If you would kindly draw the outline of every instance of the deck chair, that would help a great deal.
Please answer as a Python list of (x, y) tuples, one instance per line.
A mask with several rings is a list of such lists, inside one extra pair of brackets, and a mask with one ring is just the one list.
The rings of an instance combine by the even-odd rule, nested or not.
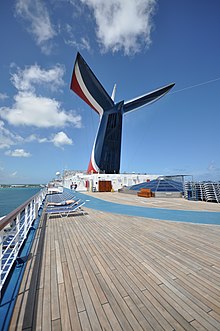
[(60, 208), (46, 209), (46, 210), (47, 215), (48, 213), (49, 219), (51, 215), (57, 215), (61, 217), (67, 217), (71, 214), (79, 210), (84, 214), (84, 212), (81, 208), (85, 203), (86, 202), (82, 202), (78, 204), (69, 208), (69, 206), (67, 206)]
[(82, 200), (80, 199), (74, 199), (76, 200), (72, 203), (68, 205), (61, 205), (59, 206), (55, 205), (51, 205), (47, 206), (46, 210), (62, 209), (63, 207), (66, 211), (66, 209), (71, 208), (74, 206), (75, 206)]
[(56, 196), (49, 195), (48, 198), (48, 202), (52, 203), (56, 203), (66, 200), (72, 200), (76, 198), (76, 196), (74, 196), (71, 194), (72, 195), (65, 193), (61, 193), (63, 194), (56, 194)]

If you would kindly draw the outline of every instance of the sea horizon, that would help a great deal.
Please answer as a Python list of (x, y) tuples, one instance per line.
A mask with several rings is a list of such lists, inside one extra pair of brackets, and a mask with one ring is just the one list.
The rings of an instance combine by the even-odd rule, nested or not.
[(38, 186), (20, 187), (0, 187), (0, 217), (5, 216), (15, 209), (21, 205), (26, 201), (33, 196), (42, 188), (39, 184)]

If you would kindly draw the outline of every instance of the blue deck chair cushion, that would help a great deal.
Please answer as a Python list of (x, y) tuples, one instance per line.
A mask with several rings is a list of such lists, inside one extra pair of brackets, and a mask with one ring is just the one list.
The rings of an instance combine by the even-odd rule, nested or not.
[(58, 214), (60, 217), (69, 216), (69, 214), (73, 213), (82, 207), (85, 203), (86, 202), (82, 202), (78, 204), (74, 206), (73, 206), (70, 208), (69, 209), (67, 205), (67, 207), (57, 208), (46, 210), (46, 212), (49, 216), (52, 215)]

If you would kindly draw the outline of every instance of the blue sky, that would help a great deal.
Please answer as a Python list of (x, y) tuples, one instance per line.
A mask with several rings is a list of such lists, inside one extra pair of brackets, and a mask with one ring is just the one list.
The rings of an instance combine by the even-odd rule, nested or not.
[(121, 162), (121, 172), (138, 172), (156, 174), (191, 174), (198, 180), (220, 180), (219, 126), (220, 120), (220, 0), (165, 0), (17, 0), (15, 1), (2, 1), (0, 7), (0, 40), (1, 44), (0, 61), (1, 72), (0, 79), (0, 183), (46, 183), (59, 171), (74, 169), (86, 170), (88, 165), (98, 122), (98, 115), (69, 89), (76, 52), (80, 52), (110, 95), (114, 84), (118, 83), (115, 101), (126, 101), (172, 82), (177, 83), (171, 92), (158, 101), (124, 117)]

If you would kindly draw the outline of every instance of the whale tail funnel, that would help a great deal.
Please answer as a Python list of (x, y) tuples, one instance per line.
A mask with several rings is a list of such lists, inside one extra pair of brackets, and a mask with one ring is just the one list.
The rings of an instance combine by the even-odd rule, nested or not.
[(80, 54), (81, 53), (77, 53), (77, 55), (73, 71), (72, 79), (70, 88), (82, 99), (101, 116), (105, 110), (112, 108), (114, 106), (114, 102), (101, 84)]
[(93, 148), (87, 172), (90, 173), (97, 173), (101, 172), (110, 173), (119, 173), (120, 169), (121, 140), (123, 115), (153, 102), (165, 95), (175, 84), (173, 83), (134, 99), (126, 102), (123, 100), (117, 103), (114, 102), (115, 97), (116, 85), (114, 86), (111, 98), (94, 74), (81, 55), (78, 52), (77, 55), (74, 66), (71, 84), (70, 88), (83, 100), (100, 115), (100, 120), (99, 125)]
[(127, 113), (138, 109), (139, 108), (156, 101), (167, 93), (168, 93), (171, 88), (176, 84), (174, 83), (170, 83), (172, 84), (167, 85), (156, 90), (148, 93), (142, 96), (136, 98), (132, 100), (125, 102), (124, 107), (124, 113)]

